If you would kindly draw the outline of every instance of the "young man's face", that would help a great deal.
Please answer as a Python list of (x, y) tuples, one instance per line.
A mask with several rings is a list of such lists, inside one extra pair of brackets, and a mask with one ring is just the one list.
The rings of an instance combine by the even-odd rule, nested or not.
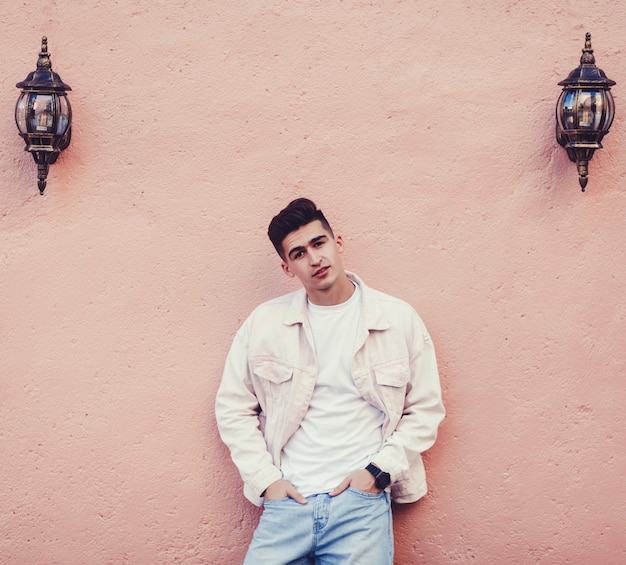
[[(281, 265), (284, 272), (291, 277), (297, 277), (303, 285), (310, 300), (316, 304), (330, 304), (342, 302), (350, 296), (353, 286), (346, 276), (342, 262), (343, 242), (341, 236), (333, 236), (329, 231), (325, 229), (319, 220), (315, 220), (286, 235), (282, 243), (285, 259)], [(343, 295), (349, 290), (348, 296)]]

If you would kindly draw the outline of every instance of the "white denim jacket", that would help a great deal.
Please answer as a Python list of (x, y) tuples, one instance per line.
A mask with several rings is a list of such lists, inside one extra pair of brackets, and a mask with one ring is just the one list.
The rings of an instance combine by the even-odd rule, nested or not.
[[(244, 495), (259, 507), (263, 500), (261, 495), (270, 484), (283, 477), (280, 470), (282, 449), (299, 426), (308, 409), (315, 385), (317, 371), (316, 358), (307, 311), (307, 301), (304, 288), (261, 304), (253, 311), (237, 333), (227, 358), (215, 405), (215, 412), (219, 431), (244, 482)], [(423, 323), (413, 308), (405, 302), (368, 287), (353, 273), (347, 274), (362, 289), (362, 311), (352, 369), (354, 382), (361, 396), (384, 413), (383, 446), (372, 462), (391, 474), (391, 495), (396, 502), (405, 503), (416, 501), (428, 491), (421, 454), (434, 444), (444, 412), (433, 344)]]

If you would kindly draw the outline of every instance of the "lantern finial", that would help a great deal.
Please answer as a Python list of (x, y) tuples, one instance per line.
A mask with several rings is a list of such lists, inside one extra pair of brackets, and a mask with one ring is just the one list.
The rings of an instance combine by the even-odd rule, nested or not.
[(591, 34), (586, 32), (585, 46), (581, 53), (583, 53), (580, 59), (580, 64), (595, 64), (595, 58), (593, 54), (593, 50), (591, 46)]
[(51, 63), (50, 56), (48, 52), (47, 41), (47, 37), (43, 36), (42, 41), (41, 52), (39, 53), (39, 57), (37, 63), (37, 67), (39, 70), (44, 69), (51, 69)]

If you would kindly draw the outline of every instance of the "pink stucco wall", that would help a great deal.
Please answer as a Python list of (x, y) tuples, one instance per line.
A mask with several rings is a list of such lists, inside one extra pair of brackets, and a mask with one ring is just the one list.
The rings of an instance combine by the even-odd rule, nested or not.
[[(158, 0), (14, 2), (2, 1), (0, 109), (0, 564), (235, 564), (240, 562), (258, 514), (240, 493), (240, 481), (216, 433), (211, 406), (226, 352), (236, 328), (259, 301), (296, 287), (283, 276), (264, 233), (269, 218), (293, 197), (305, 195), (317, 201), (346, 242), (346, 263), (371, 285), (405, 298), (421, 312), (437, 344), (448, 414), (437, 445), (426, 457), (432, 492), (418, 504), (395, 509), (396, 563), (620, 564), (626, 562), (626, 393), (626, 96), (626, 16), (619, 2), (571, 0), (567, 2), (420, 1)], [(588, 192), (580, 193), (575, 167), (554, 139), (554, 106), (560, 90), (556, 83), (577, 66), (586, 31), (590, 31), (598, 64), (615, 81), (617, 116), (604, 148), (591, 160)], [(34, 69), (42, 35), (48, 36), (53, 67), (73, 89), (74, 129), (72, 145), (51, 169), (45, 197), (36, 192), (36, 168), (13, 124), (16, 84)]]

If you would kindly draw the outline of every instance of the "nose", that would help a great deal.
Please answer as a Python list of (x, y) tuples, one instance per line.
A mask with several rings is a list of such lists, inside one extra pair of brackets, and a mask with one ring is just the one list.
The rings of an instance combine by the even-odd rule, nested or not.
[(321, 261), (321, 254), (319, 254), (316, 250), (312, 249), (309, 252), (309, 260), (311, 265), (314, 266), (318, 265)]

